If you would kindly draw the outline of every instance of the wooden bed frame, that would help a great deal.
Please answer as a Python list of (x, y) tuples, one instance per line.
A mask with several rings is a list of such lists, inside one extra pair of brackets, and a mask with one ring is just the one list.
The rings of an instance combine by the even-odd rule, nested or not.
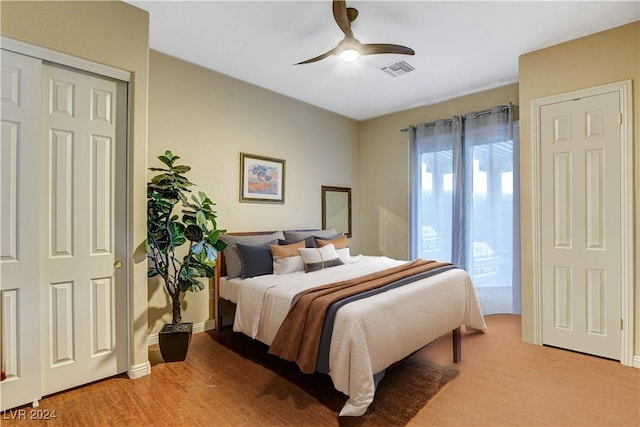
[[(220, 278), (226, 276), (226, 265), (223, 252), (219, 252), (216, 267), (216, 273), (214, 277), (214, 282), (216, 306), (216, 330), (220, 331), (223, 326), (223, 318), (225, 314), (230, 314), (232, 317), (235, 310), (235, 304), (220, 297)], [(453, 357), (453, 362), (457, 363), (461, 362), (461, 326), (458, 327), (452, 331)], [(259, 231), (257, 232), (235, 232), (226, 234), (233, 236), (251, 236), (271, 234), (275, 231)], [(298, 230), (302, 232), (307, 230)]]

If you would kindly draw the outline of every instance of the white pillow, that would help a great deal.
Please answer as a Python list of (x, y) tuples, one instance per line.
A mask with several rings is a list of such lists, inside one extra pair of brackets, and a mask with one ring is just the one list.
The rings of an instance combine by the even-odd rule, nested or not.
[(319, 248), (302, 248), (298, 249), (304, 263), (304, 268), (305, 272), (310, 272), (319, 270), (325, 268), (341, 265), (345, 264), (340, 258), (333, 244), (329, 244)]
[(301, 256), (290, 256), (288, 257), (278, 258), (274, 258), (273, 263), (273, 273), (277, 275), (286, 274), (304, 270), (304, 265), (303, 260)]
[(336, 251), (339, 257), (344, 264), (348, 263), (351, 259), (349, 247), (344, 247), (346, 248), (337, 249)]

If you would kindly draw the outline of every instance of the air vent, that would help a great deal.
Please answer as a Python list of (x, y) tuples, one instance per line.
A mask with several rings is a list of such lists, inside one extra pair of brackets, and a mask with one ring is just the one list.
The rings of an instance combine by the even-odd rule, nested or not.
[(415, 70), (415, 68), (405, 61), (398, 61), (400, 62), (395, 62), (384, 66), (379, 68), (381, 70), (390, 75), (394, 77), (400, 76)]

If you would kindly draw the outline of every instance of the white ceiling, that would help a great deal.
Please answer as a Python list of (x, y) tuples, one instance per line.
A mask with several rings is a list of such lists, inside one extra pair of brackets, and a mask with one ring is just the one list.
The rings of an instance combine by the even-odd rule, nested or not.
[[(353, 34), (363, 43), (390, 43), (408, 46), (415, 50), (415, 56), (382, 54), (362, 57), (354, 63), (345, 63), (336, 55), (308, 65), (292, 65), (332, 49), (344, 37), (333, 18), (331, 1), (127, 1), (150, 13), (150, 48), (357, 120), (363, 120), (515, 82), (518, 78), (518, 57), (522, 54), (635, 21), (640, 20), (640, 1), (347, 1), (347, 6), (358, 8), (359, 15), (352, 25)], [(413, 72), (397, 77), (389, 76), (377, 68), (403, 59), (416, 68)]]

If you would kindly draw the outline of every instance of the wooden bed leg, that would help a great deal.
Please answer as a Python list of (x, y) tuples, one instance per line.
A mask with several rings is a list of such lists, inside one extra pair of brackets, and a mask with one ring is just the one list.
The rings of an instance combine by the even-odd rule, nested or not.
[(452, 331), (453, 353), (453, 362), (458, 364), (461, 360), (461, 326), (460, 326), (458, 327)]
[(220, 299), (216, 299), (217, 320), (216, 324), (216, 328), (217, 332), (221, 332), (222, 331), (223, 323), (223, 317), (221, 308)]

